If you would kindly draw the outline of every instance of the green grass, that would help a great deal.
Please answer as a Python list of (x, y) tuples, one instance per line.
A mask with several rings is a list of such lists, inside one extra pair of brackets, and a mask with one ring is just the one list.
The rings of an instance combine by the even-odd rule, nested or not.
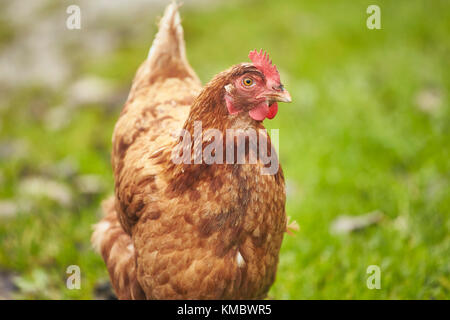
[[(277, 118), (266, 123), (268, 128), (280, 128), (280, 157), (290, 189), (287, 201), (287, 214), (299, 222), (300, 230), (294, 237), (286, 236), (282, 248), (277, 280), (269, 295), (276, 299), (450, 299), (450, 219), (449, 103), (450, 5), (445, 1), (380, 1), (382, 30), (366, 29), (366, 9), (370, 1), (331, 1), (265, 1), (227, 2), (206, 10), (182, 9), (189, 60), (204, 82), (230, 65), (247, 60), (248, 50), (265, 47), (279, 68), (282, 80), (294, 99), (291, 105), (281, 105)], [(28, 142), (28, 156), (0, 162), (0, 198), (20, 199), (20, 181), (28, 176), (45, 175), (68, 185), (74, 193), (75, 202), (65, 207), (43, 198), (32, 203), (32, 210), (23, 210), (16, 217), (0, 220), (0, 269), (17, 273), (16, 281), (22, 290), (15, 295), (19, 298), (40, 298), (85, 299), (93, 298), (93, 287), (108, 275), (102, 261), (90, 248), (91, 225), (100, 217), (99, 202), (114, 190), (109, 158), (112, 129), (120, 111), (120, 105), (112, 110), (96, 105), (86, 107), (71, 115), (71, 124), (57, 132), (47, 131), (40, 114), (62, 100), (60, 92), (37, 87), (31, 87), (13, 93), (7, 108), (0, 108), (0, 140), (20, 138)], [(137, 66), (145, 58), (149, 42), (132, 41), (101, 59), (84, 59), (78, 72), (109, 78), (126, 92)], [(383, 211), (384, 217), (381, 223), (355, 233), (335, 235), (329, 231), (332, 220), (341, 215), (359, 215), (375, 210)], [(78, 174), (99, 174), (107, 187), (98, 194), (88, 196), (81, 194), (74, 185)], [(65, 288), (66, 267), (73, 264), (81, 266), (82, 290), (69, 290)], [(417, 95), (429, 91), (438, 92), (439, 100), (431, 111), (423, 111), (417, 105)], [(369, 290), (366, 285), (368, 265), (378, 265), (381, 269), (381, 290)], [(65, 176), (54, 174), (51, 169), (68, 157), (76, 163), (77, 174)], [(146, 39), (151, 39), (156, 29), (151, 19)]]

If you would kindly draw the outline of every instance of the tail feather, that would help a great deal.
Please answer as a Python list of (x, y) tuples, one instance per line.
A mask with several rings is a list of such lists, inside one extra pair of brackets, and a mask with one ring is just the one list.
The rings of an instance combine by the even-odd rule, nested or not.
[(190, 65), (187, 59), (185, 47), (184, 34), (178, 9), (181, 6), (175, 2), (173, 2), (166, 7), (164, 14), (159, 23), (159, 29), (155, 37), (146, 60), (141, 66), (138, 71), (133, 82), (133, 86), (130, 92), (130, 96), (141, 87), (149, 85), (159, 80), (164, 80), (168, 78), (191, 78), (200, 83), (200, 80)]
[(179, 5), (174, 2), (173, 1), (165, 10), (164, 14), (159, 23), (159, 30), (156, 35), (148, 54), (148, 59), (152, 61), (157, 60), (160, 55), (169, 53), (173, 56), (176, 56), (182, 59), (186, 59), (183, 29), (181, 25), (181, 19), (178, 11)]

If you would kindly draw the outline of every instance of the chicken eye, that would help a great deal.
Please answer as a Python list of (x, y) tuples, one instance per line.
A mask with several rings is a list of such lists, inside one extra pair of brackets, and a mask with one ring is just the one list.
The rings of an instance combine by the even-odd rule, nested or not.
[(247, 86), (248, 87), (252, 85), (253, 84), (253, 80), (250, 78), (244, 78), (243, 81), (244, 86)]

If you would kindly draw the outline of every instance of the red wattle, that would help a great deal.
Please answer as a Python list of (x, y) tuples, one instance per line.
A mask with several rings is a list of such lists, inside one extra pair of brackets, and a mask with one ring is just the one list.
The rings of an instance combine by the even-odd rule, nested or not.
[(269, 112), (269, 108), (267, 104), (266, 103), (262, 103), (255, 107), (251, 110), (249, 112), (250, 117), (255, 120), (260, 121), (264, 120)]
[(273, 104), (269, 106), (269, 111), (266, 117), (269, 119), (273, 119), (276, 115), (278, 111), (278, 106), (277, 102), (274, 102)]

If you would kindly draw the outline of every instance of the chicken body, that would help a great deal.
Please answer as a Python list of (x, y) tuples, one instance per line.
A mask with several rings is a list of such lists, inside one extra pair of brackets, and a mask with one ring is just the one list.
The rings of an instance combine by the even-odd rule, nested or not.
[(177, 164), (172, 161), (172, 153), (180, 138), (173, 134), (182, 128), (193, 134), (194, 121), (202, 121), (203, 129), (214, 128), (225, 134), (226, 129), (264, 129), (261, 122), (227, 115), (223, 100), (224, 88), (233, 76), (246, 66), (238, 65), (218, 75), (204, 88), (186, 60), (182, 28), (176, 4), (171, 4), (166, 10), (148, 57), (137, 72), (127, 101), (114, 130), (113, 137), (112, 165), (115, 179), (115, 196), (103, 202), (105, 217), (96, 225), (92, 241), (105, 260), (115, 292), (120, 299), (263, 299), (275, 279), (279, 251), (286, 227), (284, 178), (281, 167), (272, 175), (261, 175), (264, 164), (259, 161), (255, 164)]

